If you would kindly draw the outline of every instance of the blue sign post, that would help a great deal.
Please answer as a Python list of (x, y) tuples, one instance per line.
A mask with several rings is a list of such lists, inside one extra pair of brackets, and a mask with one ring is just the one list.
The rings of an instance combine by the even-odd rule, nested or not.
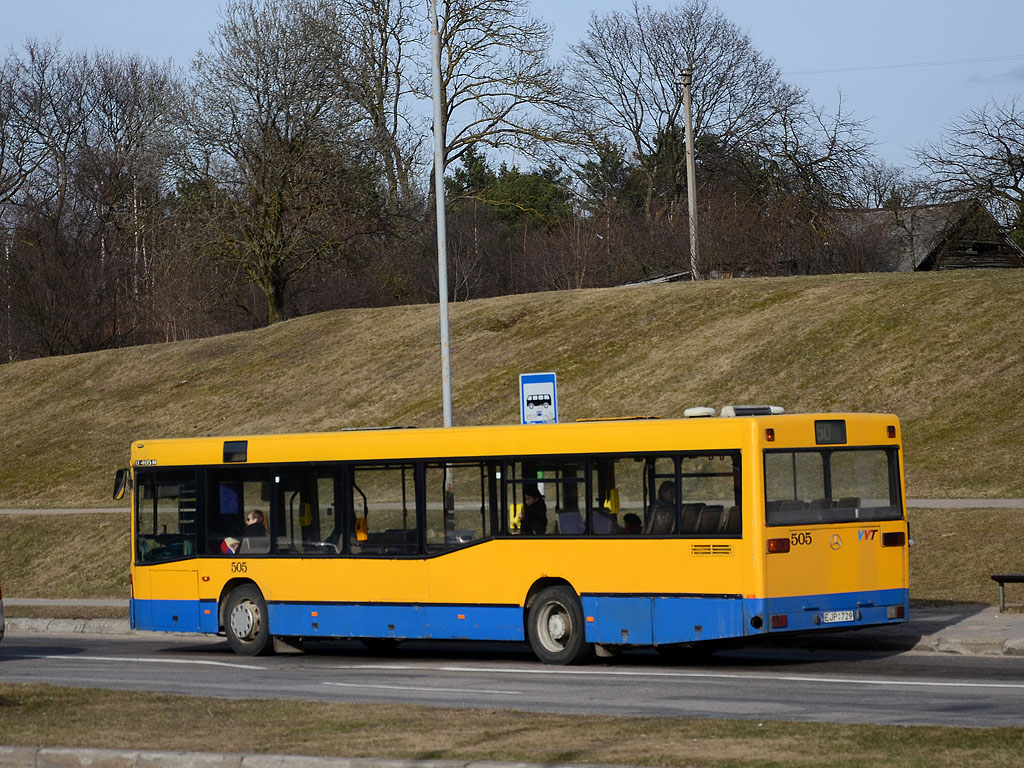
[(557, 423), (558, 419), (557, 408), (557, 390), (555, 373), (551, 372), (535, 373), (520, 374), (519, 379), (520, 384), (521, 424), (534, 424)]

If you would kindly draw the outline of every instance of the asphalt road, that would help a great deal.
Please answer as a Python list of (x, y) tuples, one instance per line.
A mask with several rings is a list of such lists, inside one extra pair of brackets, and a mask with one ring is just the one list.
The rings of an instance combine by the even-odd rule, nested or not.
[(646, 650), (578, 667), (550, 667), (536, 662), (524, 645), (409, 643), (387, 654), (374, 653), (350, 642), (314, 644), (307, 654), (251, 658), (236, 657), (222, 639), (187, 636), (118, 637), (12, 634), (0, 644), (0, 681), (154, 691), (201, 696), (380, 702), (580, 714), (711, 717), (854, 723), (979, 726), (1024, 726), (1024, 666), (1019, 658), (759, 648), (746, 648), (681, 662)]

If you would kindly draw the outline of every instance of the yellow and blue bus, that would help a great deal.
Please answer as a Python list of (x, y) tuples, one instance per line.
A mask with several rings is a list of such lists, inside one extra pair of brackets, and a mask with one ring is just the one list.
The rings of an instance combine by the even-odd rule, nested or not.
[(331, 433), (140, 440), (131, 445), (131, 467), (118, 473), (117, 490), (132, 495), (131, 624), (135, 629), (223, 634), (239, 654), (256, 654), (318, 638), (357, 638), (378, 647), (407, 639), (527, 641), (544, 663), (573, 663), (593, 652), (640, 646), (668, 647), (784, 633), (905, 622), (908, 608), (908, 544), (899, 420), (884, 414), (781, 414), (774, 406), (695, 410), (696, 417), (670, 420), (609, 420), (556, 424), (362, 430)]

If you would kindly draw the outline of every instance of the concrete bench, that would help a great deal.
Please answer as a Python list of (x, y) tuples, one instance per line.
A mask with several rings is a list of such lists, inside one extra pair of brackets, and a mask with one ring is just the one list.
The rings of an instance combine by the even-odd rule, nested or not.
[(992, 575), (991, 579), (997, 582), (999, 589), (999, 613), (1005, 612), (1004, 583), (1024, 583), (1024, 573), (1006, 573)]

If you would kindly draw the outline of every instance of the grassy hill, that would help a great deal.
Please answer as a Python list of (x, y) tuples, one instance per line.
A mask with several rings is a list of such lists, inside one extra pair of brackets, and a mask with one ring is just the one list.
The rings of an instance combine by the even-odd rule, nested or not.
[[(910, 497), (1024, 497), (1024, 437), (1024, 269), (927, 274), (882, 274), (716, 281), (513, 296), (451, 305), (454, 420), (457, 425), (517, 422), (519, 372), (556, 371), (561, 419), (625, 415), (680, 416), (685, 406), (769, 402), (794, 411), (841, 410), (895, 412), (903, 420)], [(129, 441), (154, 437), (330, 430), (346, 427), (393, 425), (433, 426), (441, 423), (440, 359), (436, 305), (331, 312), (296, 319), (265, 329), (220, 337), (0, 365), (0, 507), (109, 507), (113, 471), (127, 462)]]

